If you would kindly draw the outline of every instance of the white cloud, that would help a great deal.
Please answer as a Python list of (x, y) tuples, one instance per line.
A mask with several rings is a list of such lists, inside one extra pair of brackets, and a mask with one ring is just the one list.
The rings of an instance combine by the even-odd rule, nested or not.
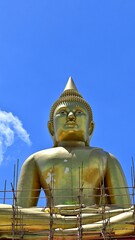
[(9, 146), (13, 145), (15, 140), (15, 137), (18, 137), (27, 144), (30, 145), (31, 143), (29, 136), (29, 135), (27, 132), (23, 127), (22, 123), (17, 116), (14, 116), (11, 112), (1, 111), (0, 109), (0, 164), (3, 160), (3, 158), (4, 154)]

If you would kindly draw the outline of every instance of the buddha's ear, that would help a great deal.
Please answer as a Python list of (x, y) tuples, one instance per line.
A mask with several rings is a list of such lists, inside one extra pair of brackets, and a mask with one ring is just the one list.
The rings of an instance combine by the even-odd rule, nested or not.
[(88, 128), (89, 134), (89, 136), (91, 136), (94, 130), (94, 122), (92, 120), (89, 125), (89, 130)]
[(48, 128), (51, 135), (52, 137), (54, 135), (54, 131), (53, 124), (51, 121), (48, 121)]

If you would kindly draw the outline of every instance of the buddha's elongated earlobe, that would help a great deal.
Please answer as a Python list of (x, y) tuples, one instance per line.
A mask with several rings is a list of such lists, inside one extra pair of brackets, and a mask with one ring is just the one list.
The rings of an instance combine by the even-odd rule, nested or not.
[(48, 121), (48, 128), (51, 135), (52, 136), (54, 136), (54, 130), (53, 123), (50, 121)]
[(93, 133), (94, 129), (95, 124), (94, 126), (94, 121), (91, 121), (90, 123), (88, 133), (89, 131), (89, 135), (90, 137)]
[(48, 121), (48, 128), (53, 140), (54, 146), (55, 147), (57, 147), (58, 144), (55, 138), (54, 130), (53, 123), (50, 121)]

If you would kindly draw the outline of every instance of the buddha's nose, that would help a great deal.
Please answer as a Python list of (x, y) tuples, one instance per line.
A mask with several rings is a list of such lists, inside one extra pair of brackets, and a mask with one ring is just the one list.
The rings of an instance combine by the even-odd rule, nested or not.
[(75, 120), (75, 116), (73, 112), (69, 112), (68, 114), (68, 118), (70, 121), (74, 121)]

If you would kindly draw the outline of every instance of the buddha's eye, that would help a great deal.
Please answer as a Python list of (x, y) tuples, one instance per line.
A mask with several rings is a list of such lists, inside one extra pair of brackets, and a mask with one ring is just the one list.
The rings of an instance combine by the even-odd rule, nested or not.
[(59, 114), (64, 115), (68, 114), (67, 113), (65, 110), (61, 110), (59, 113)]
[(78, 110), (74, 113), (78, 114), (78, 115), (83, 113), (83, 111), (79, 110)]

